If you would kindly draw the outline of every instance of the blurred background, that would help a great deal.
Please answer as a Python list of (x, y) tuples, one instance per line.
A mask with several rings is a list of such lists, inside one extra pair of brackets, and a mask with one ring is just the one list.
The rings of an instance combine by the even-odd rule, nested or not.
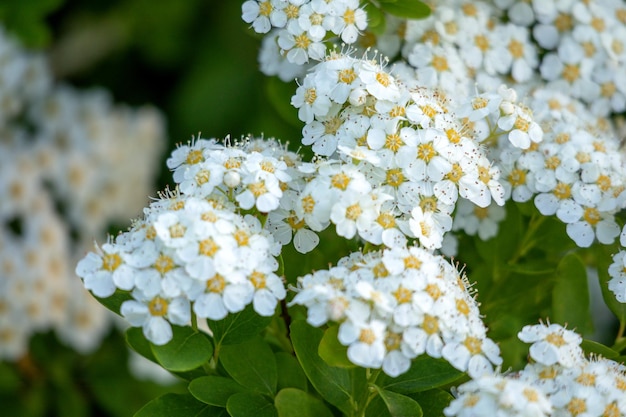
[(298, 142), (301, 128), (289, 103), (296, 85), (260, 75), (257, 58), (260, 40), (241, 19), (241, 1), (201, 0), (0, 0), (0, 219), (0, 414), (8, 416), (131, 416), (144, 404), (162, 393), (186, 389), (129, 353), (124, 340), (124, 325), (86, 293), (73, 271), (77, 261), (94, 248), (93, 243), (105, 244), (107, 236), (126, 229), (157, 192), (172, 184), (164, 162), (171, 150), (195, 136), (223, 138), (252, 134)]

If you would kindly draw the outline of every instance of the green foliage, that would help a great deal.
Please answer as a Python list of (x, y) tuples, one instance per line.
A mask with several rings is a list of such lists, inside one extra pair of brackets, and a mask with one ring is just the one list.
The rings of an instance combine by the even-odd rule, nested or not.
[(210, 359), (213, 353), (213, 348), (209, 340), (204, 333), (196, 331), (189, 327), (172, 326), (173, 332), (173, 339), (168, 343), (161, 346), (151, 345), (152, 352), (156, 360), (167, 370), (174, 372), (181, 372), (190, 371), (201, 366)]
[(377, 392), (387, 408), (388, 414), (392, 417), (397, 417), (410, 416), (421, 417), (423, 414), (420, 405), (414, 400), (407, 396), (391, 391), (389, 391), (376, 387)]
[(422, 410), (424, 417), (444, 417), (443, 411), (450, 403), (454, 397), (449, 392), (442, 389), (433, 389), (435, 390), (424, 391), (408, 395), (418, 402)]
[(279, 390), (286, 388), (296, 388), (303, 391), (308, 391), (308, 380), (303, 370), (295, 356), (289, 353), (283, 352), (275, 352), (278, 373), (277, 388)]
[(376, 384), (385, 390), (403, 394), (409, 394), (428, 390), (452, 383), (460, 378), (464, 374), (453, 368), (446, 360), (432, 358), (426, 355), (421, 355), (414, 359), (409, 370), (405, 373), (393, 378), (385, 374), (381, 374), (377, 379)]
[(235, 417), (277, 417), (278, 413), (273, 403), (266, 397), (260, 394), (248, 392), (243, 392), (232, 395), (228, 400), (226, 408), (230, 416)]
[(210, 375), (197, 378), (190, 382), (188, 389), (191, 394), (197, 399), (207, 404), (222, 407), (226, 407), (229, 397), (237, 393), (243, 392), (247, 389), (230, 378)]
[(277, 383), (277, 368), (275, 356), (270, 347), (259, 335), (241, 344), (223, 346), (219, 357), (224, 368), (232, 378), (240, 384), (255, 391), (272, 396), (276, 393)]
[(120, 309), (124, 301), (131, 300), (132, 296), (130, 292), (117, 289), (114, 294), (107, 298), (93, 297), (99, 302), (108, 309), (117, 314), (121, 316)]
[(556, 280), (552, 297), (552, 320), (557, 323), (568, 324), (570, 328), (575, 328), (579, 333), (583, 334), (590, 329), (590, 312), (589, 308), (590, 302), (586, 270), (585, 266), (577, 255), (573, 253), (569, 253), (558, 263), (556, 274)]
[(349, 414), (353, 411), (355, 405), (360, 403), (366, 393), (366, 384), (365, 369), (357, 368), (351, 370), (330, 366), (318, 355), (318, 348), (323, 336), (323, 330), (311, 326), (302, 319), (291, 323), (291, 332), (295, 353), (306, 375), (311, 383), (324, 399), (338, 408), (344, 413)]
[(260, 333), (271, 321), (273, 317), (264, 317), (257, 315), (252, 306), (248, 305), (245, 309), (237, 313), (231, 313), (223, 319), (218, 321), (207, 320), (209, 326), (212, 332), (216, 345), (225, 345), (238, 344), (250, 339)]
[(416, 19), (420, 19), (428, 17), (431, 11), (429, 6), (423, 2), (418, 0), (379, 0), (380, 6), (382, 10), (388, 13), (401, 18)]
[(325, 406), (323, 402), (304, 391), (294, 388), (285, 388), (278, 393), (275, 399), (275, 405), (279, 417), (332, 417), (331, 411)]
[(182, 416), (205, 417), (210, 417), (227, 416), (223, 409), (204, 404), (198, 401), (192, 396), (188, 394), (174, 394), (168, 393), (151, 401), (135, 414), (135, 417), (161, 417)]
[(341, 344), (338, 339), (339, 325), (334, 325), (325, 330), (324, 334), (318, 348), (318, 354), (328, 365), (336, 367), (347, 368), (353, 368), (357, 366), (350, 362), (347, 356), (347, 347)]

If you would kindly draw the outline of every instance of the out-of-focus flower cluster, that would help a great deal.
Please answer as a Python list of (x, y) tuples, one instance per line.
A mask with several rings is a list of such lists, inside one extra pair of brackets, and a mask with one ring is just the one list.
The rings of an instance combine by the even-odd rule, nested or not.
[(470, 286), (465, 276), (443, 258), (417, 247), (391, 249), (364, 254), (356, 253), (339, 261), (337, 266), (326, 270), (320, 270), (300, 278), (292, 304), (307, 306), (307, 321), (316, 328), (327, 323), (339, 323), (338, 341), (348, 347), (347, 354), (350, 361), (365, 368), (382, 368), (385, 373), (394, 377), (408, 371), (412, 359), (424, 353), (435, 358), (443, 357), (456, 368), (474, 377), (493, 373), (493, 366), (501, 363), (498, 346), (488, 338), (475, 300), (471, 295)]
[(55, 85), (43, 55), (26, 51), (0, 29), (0, 360), (16, 360), (26, 353), (31, 334), (53, 329), (61, 340), (80, 352), (90, 351), (98, 346), (111, 321), (111, 316), (85, 291), (73, 272), (75, 263), (95, 236), (105, 233), (111, 223), (125, 220), (145, 206), (144, 196), (150, 193), (160, 151), (163, 147), (164, 129), (162, 117), (152, 109), (137, 110), (113, 105), (110, 97), (102, 91), (80, 92), (68, 86)]
[(546, 325), (541, 324), (524, 327), (518, 336), (523, 342), (532, 343), (529, 354), (532, 361), (523, 370), (514, 373), (486, 375), (459, 386), (456, 398), (444, 411), (447, 416), (495, 415), (502, 416), (578, 416), (582, 415), (597, 416), (618, 416), (626, 414), (626, 367), (614, 361), (600, 357), (594, 357), (587, 359), (579, 345), (582, 341), (581, 335), (555, 324)]

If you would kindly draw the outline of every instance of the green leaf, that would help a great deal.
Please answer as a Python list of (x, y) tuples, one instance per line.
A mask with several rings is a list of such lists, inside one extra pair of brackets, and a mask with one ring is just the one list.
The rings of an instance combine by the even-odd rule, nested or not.
[(319, 346), (318, 351), (319, 356), (330, 366), (345, 368), (354, 368), (357, 366), (350, 362), (347, 356), (347, 346), (342, 345), (339, 341), (338, 338), (339, 325), (335, 325), (330, 327), (325, 331)]
[(369, 402), (365, 411), (365, 417), (390, 417), (390, 413), (385, 403), (381, 397), (378, 395)]
[(587, 339), (583, 339), (581, 346), (585, 353), (590, 354), (588, 353), (593, 353), (601, 356), (605, 358), (614, 360), (619, 357), (619, 353), (609, 347), (597, 342)]
[(278, 393), (275, 399), (275, 406), (278, 412), (278, 417), (332, 417), (333, 415), (323, 402), (307, 393), (301, 390), (293, 388), (285, 388)]
[(385, 16), (381, 9), (377, 7), (372, 3), (366, 3), (365, 10), (367, 14), (368, 24), (367, 29), (373, 33), (377, 35), (381, 35), (385, 32), (386, 23)]
[(265, 397), (259, 394), (247, 392), (232, 395), (228, 400), (226, 409), (232, 417), (277, 417), (278, 415), (277, 411), (273, 404)]
[(454, 398), (449, 392), (439, 389), (437, 389), (410, 394), (409, 396), (420, 404), (424, 417), (444, 417), (443, 411), (450, 403)]
[(421, 1), (417, 0), (397, 0), (393, 2), (385, 2), (381, 1), (381, 8), (386, 12), (401, 18), (414, 19), (420, 19), (428, 17), (431, 12), (430, 7)]
[(175, 372), (183, 372), (192, 370), (201, 366), (209, 360), (213, 353), (213, 347), (208, 337), (203, 333), (196, 331), (189, 327), (172, 326), (173, 332), (173, 339), (165, 345), (159, 346), (151, 344), (151, 348), (155, 358), (165, 369)]
[(235, 381), (244, 386), (259, 392), (272, 396), (275, 394), (277, 386), (277, 368), (275, 356), (270, 347), (260, 336), (256, 337), (238, 345), (229, 345), (223, 346), (220, 354), (219, 359), (224, 368)]
[(145, 358), (153, 362), (158, 363), (157, 359), (156, 359), (152, 350), (150, 342), (146, 339), (141, 328), (137, 327), (131, 327), (126, 330), (125, 334), (125, 338), (128, 345), (136, 352)]
[(290, 326), (293, 345), (298, 359), (304, 371), (312, 384), (325, 400), (334, 405), (346, 414), (350, 414), (353, 409), (353, 404), (359, 404), (367, 394), (367, 386), (364, 368), (355, 368), (351, 370), (329, 366), (318, 354), (318, 347), (323, 337), (323, 330), (313, 327), (303, 320), (295, 320)]
[(477, 236), (474, 239), (476, 248), (481, 257), (486, 263), (498, 265), (507, 265), (508, 261), (512, 259), (519, 247), (523, 231), (523, 224), (521, 215), (515, 204), (506, 204), (506, 217), (499, 225), (499, 231), (497, 236), (491, 239), (484, 241)]
[(276, 352), (275, 354), (278, 373), (277, 389), (280, 390), (284, 388), (297, 388), (304, 391), (307, 391), (308, 385), (308, 381), (306, 376), (296, 357), (291, 354), (284, 352)]
[(133, 417), (168, 417), (175, 416), (198, 417), (211, 417), (226, 416), (224, 408), (213, 407), (198, 401), (191, 394), (173, 394), (169, 393), (157, 398), (151, 401), (137, 412)]
[(423, 415), (421, 407), (416, 401), (409, 397), (395, 392), (384, 390), (377, 386), (375, 387), (386, 406), (389, 413), (392, 417), (406, 417), (404, 416), (420, 417)]
[(448, 362), (442, 359), (438, 359), (425, 355), (421, 355), (414, 359), (409, 370), (405, 373), (397, 377), (393, 378), (385, 374), (381, 374), (375, 383), (383, 389), (403, 394), (408, 394), (428, 390), (449, 384), (463, 376), (461, 372), (452, 367)]
[(245, 309), (238, 313), (230, 314), (220, 321), (207, 320), (209, 327), (213, 333), (213, 335), (216, 345), (221, 345), (238, 344), (252, 338), (261, 332), (271, 321), (272, 317), (267, 317), (259, 316), (249, 304)]
[(118, 289), (114, 294), (109, 297), (105, 298), (93, 297), (100, 303), (108, 309), (121, 316), (120, 310), (121, 304), (125, 301), (132, 299), (132, 295), (127, 291), (123, 291)]
[(566, 324), (571, 328), (575, 328), (578, 333), (584, 333), (590, 328), (589, 324), (591, 320), (590, 313), (590, 299), (585, 265), (575, 253), (568, 253), (559, 263), (557, 269), (555, 286), (552, 295), (552, 321), (557, 323)]
[(211, 405), (221, 407), (226, 407), (228, 399), (234, 394), (241, 392), (245, 392), (246, 388), (241, 385), (230, 378), (218, 376), (206, 376), (192, 380), (188, 387), (189, 392), (197, 399), (202, 402)]

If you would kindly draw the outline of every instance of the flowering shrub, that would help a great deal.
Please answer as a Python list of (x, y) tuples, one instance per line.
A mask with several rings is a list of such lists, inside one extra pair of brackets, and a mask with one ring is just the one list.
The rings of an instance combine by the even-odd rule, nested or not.
[[(620, 1), (581, 2), (441, 1), (427, 7), (419, 1), (295, 0), (248, 0), (242, 4), (242, 19), (264, 37), (259, 58), (262, 72), (286, 81), (296, 79), (291, 104), (303, 126), (296, 152), (279, 140), (250, 136), (238, 140), (197, 138), (176, 148), (167, 161), (176, 186), (159, 194), (127, 231), (111, 238), (77, 263), (76, 271), (92, 294), (134, 326), (125, 335), (132, 349), (188, 382), (189, 394), (168, 394), (147, 404), (137, 416), (191, 413), (206, 415), (417, 415), (621, 415), (626, 413), (624, 356), (626, 319), (623, 211), (626, 204), (625, 166), (618, 119), (625, 109), (624, 56), (626, 10)], [(596, 270), (604, 302), (616, 317), (616, 328), (602, 335), (610, 346), (588, 339), (594, 325), (587, 274)]]

